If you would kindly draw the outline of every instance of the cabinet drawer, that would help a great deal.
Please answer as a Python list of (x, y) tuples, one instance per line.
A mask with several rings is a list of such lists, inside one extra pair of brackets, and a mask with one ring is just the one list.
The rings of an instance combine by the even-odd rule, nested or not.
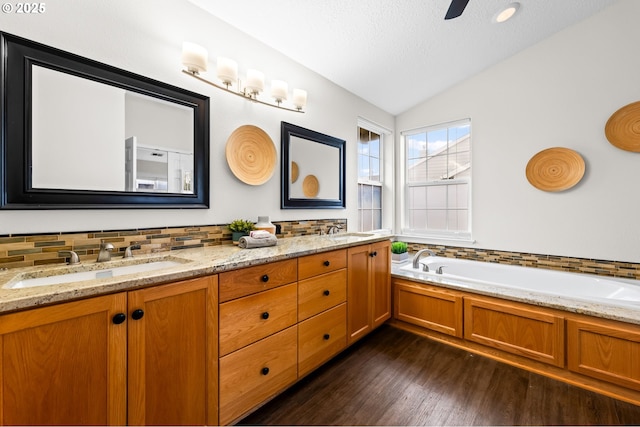
[(219, 305), (219, 355), (225, 355), (249, 344), (295, 324), (297, 320), (297, 283), (288, 285), (224, 303)]
[(276, 394), (297, 379), (297, 327), (294, 326), (221, 358), (219, 362), (220, 376), (220, 404), (219, 413), (221, 425), (230, 423), (255, 406)]
[(463, 299), (461, 294), (451, 291), (436, 289), (426, 286), (412, 284), (394, 279), (395, 293), (395, 318), (402, 321), (457, 337), (462, 338), (463, 324)]
[(299, 342), (298, 357), (299, 366), (298, 367), (299, 375), (301, 376), (309, 372), (339, 352), (346, 347), (346, 302), (340, 305), (302, 322), (298, 326), (298, 338)]
[(596, 378), (622, 385), (640, 391), (640, 327), (633, 325), (621, 325), (599, 320), (587, 321), (567, 319), (567, 358), (569, 370)]
[(280, 261), (221, 273), (219, 276), (219, 301), (223, 302), (238, 298), (293, 282), (297, 281), (297, 262), (294, 258), (290, 260)]
[(346, 268), (347, 262), (347, 254), (346, 250), (337, 250), (335, 251), (327, 252), (301, 257), (298, 260), (298, 277), (300, 280), (321, 274), (344, 268)]
[(564, 318), (542, 309), (535, 309), (515, 303), (503, 302), (485, 299), (468, 298), (464, 297), (464, 339), (543, 362), (564, 368)]
[(347, 275), (346, 268), (336, 271), (300, 281), (298, 284), (298, 320), (301, 321), (337, 305), (346, 301), (346, 289)]

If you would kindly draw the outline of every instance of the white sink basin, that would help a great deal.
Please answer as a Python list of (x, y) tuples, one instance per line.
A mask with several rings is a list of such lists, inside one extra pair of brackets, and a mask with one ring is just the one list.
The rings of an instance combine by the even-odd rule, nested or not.
[(27, 278), (16, 281), (12, 281), (3, 287), (6, 289), (17, 289), (42, 286), (77, 282), (97, 279), (114, 277), (153, 271), (159, 270), (183, 264), (182, 262), (167, 260), (162, 260), (145, 263), (87, 271), (45, 276), (46, 277)]

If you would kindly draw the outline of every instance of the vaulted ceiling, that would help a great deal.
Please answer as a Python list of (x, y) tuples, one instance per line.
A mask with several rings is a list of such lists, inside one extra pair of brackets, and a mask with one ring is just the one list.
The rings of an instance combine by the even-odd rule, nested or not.
[(443, 20), (451, 0), (189, 0), (201, 8), (391, 114), (396, 115), (569, 26), (585, 19), (613, 4), (617, 0), (519, 0), (520, 8), (512, 19), (503, 23), (494, 23), (492, 18), (512, 0), (470, 0), (463, 14), (456, 19)]

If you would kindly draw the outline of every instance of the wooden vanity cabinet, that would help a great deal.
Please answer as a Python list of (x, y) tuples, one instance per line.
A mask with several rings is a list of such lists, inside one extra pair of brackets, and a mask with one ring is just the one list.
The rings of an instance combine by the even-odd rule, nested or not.
[(361, 338), (383, 323), (391, 317), (391, 289), (390, 270), (391, 266), (390, 241), (383, 241), (366, 245), (349, 248), (347, 252), (348, 266), (347, 292), (348, 342), (350, 344)]
[(636, 390), (640, 390), (640, 326), (592, 318), (568, 318), (567, 323), (567, 355), (568, 369), (578, 373), (624, 386)]
[(211, 276), (138, 290), (97, 297), (4, 315), (0, 317), (0, 335), (2, 354), (0, 373), (0, 420), (2, 424), (49, 425), (202, 424), (217, 425), (217, 276)]
[(120, 322), (127, 311), (127, 301), (125, 292), (19, 312), (0, 316), (0, 425), (124, 425), (127, 421), (127, 325), (126, 321)]

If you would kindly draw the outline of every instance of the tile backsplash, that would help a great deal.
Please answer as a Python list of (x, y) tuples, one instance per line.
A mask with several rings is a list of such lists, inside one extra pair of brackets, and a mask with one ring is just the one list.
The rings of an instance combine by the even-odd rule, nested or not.
[[(81, 260), (95, 260), (99, 251), (100, 240), (104, 240), (114, 245), (114, 256), (122, 255), (129, 245), (140, 245), (140, 249), (132, 251), (134, 254), (164, 252), (189, 248), (232, 244), (231, 233), (226, 224), (200, 226), (151, 228), (147, 229), (96, 231), (69, 233), (53, 233), (38, 235), (0, 235), (0, 268), (11, 268), (66, 263), (69, 255), (65, 251), (73, 250), (79, 255)], [(624, 262), (493, 250), (475, 248), (409, 243), (410, 253), (428, 247), (440, 256), (566, 271), (640, 280), (640, 264)], [(289, 221), (271, 221), (278, 227), (277, 236), (281, 238), (313, 234), (317, 234), (332, 225), (340, 225), (346, 230), (347, 219), (336, 219), (305, 220)]]
[[(53, 233), (38, 235), (0, 235), (0, 268), (12, 268), (65, 263), (69, 256), (66, 251), (74, 250), (82, 260), (96, 260), (101, 240), (112, 243), (115, 249), (113, 252), (114, 256), (122, 255), (127, 247), (133, 245), (140, 245), (140, 249), (132, 251), (135, 254), (160, 252), (216, 245), (232, 244), (232, 235), (226, 224), (201, 226), (152, 228), (144, 229), (78, 232), (72, 233)], [(277, 234), (279, 238), (316, 234), (332, 225), (341, 225), (345, 230), (347, 226), (347, 219), (321, 219), (323, 220), (271, 221), (278, 227)]]

